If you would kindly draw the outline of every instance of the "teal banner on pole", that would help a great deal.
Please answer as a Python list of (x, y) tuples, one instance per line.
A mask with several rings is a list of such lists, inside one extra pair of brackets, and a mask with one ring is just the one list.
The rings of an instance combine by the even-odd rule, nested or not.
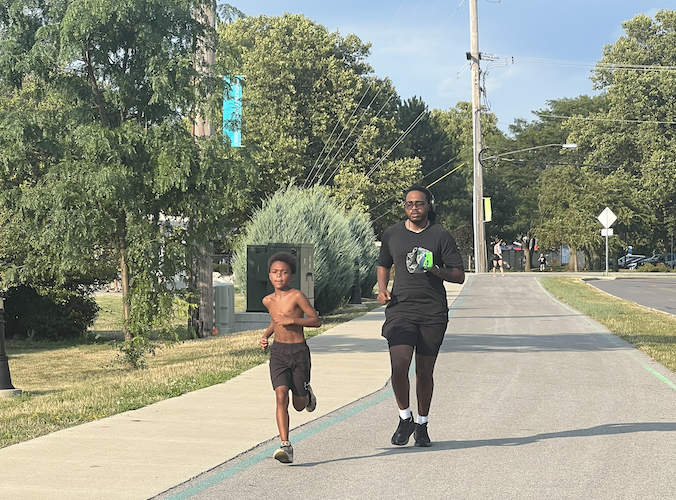
[(242, 147), (241, 136), (242, 104), (242, 87), (240, 77), (229, 78), (231, 77), (224, 77), (225, 85), (223, 103), (223, 132), (229, 139), (232, 147)]

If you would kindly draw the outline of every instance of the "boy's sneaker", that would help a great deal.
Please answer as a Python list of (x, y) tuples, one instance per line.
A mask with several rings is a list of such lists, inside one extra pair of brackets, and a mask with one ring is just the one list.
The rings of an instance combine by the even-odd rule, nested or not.
[(391, 442), (394, 445), (402, 446), (407, 444), (411, 435), (415, 431), (416, 427), (416, 423), (413, 418), (413, 415), (407, 419), (403, 419), (402, 420), (400, 416), (400, 421), (397, 429), (392, 437)]
[(415, 441), (414, 445), (417, 447), (431, 447), (431, 442), (427, 430), (427, 423), (423, 424), (417, 424), (416, 422), (416, 426), (414, 435)]
[(289, 441), (285, 441), (287, 442), (282, 442), (282, 444), (278, 450), (277, 449), (272, 457), (282, 463), (293, 463), (293, 448)]
[(305, 387), (308, 392), (309, 400), (307, 404), (305, 409), (309, 412), (313, 412), (316, 408), (317, 404), (317, 400), (315, 395), (309, 383), (305, 383)]

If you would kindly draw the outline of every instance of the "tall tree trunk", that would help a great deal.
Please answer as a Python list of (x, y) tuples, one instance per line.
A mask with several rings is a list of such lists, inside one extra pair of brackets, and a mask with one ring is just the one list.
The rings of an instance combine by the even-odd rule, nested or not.
[(124, 229), (126, 216), (123, 212), (118, 219), (118, 248), (120, 259), (121, 284), (123, 299), (123, 329), (125, 340), (131, 340), (133, 336), (129, 329), (130, 313), (131, 306), (129, 293), (130, 289), (130, 279), (129, 266), (127, 260), (126, 251), (127, 247)]
[(577, 272), (578, 272), (578, 267), (577, 250), (569, 246), (570, 258), (567, 268), (568, 271)]
[(201, 245), (198, 247), (199, 253), (199, 260), (198, 281), (200, 293), (198, 333), (198, 337), (205, 337), (210, 335), (214, 326), (214, 302), (213, 279), (213, 260), (210, 249), (210, 244), (207, 246)]

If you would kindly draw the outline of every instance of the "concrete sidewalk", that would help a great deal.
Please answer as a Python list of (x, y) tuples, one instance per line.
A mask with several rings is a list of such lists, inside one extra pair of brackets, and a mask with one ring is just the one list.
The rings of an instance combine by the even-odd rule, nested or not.
[[(261, 443), (277, 436), (273, 396), (267, 363), (250, 370), (227, 382), (157, 403), (149, 406), (53, 433), (36, 439), (0, 449), (0, 498), (9, 500), (74, 499), (137, 500), (148, 499), (215, 467)], [(291, 411), (291, 428), (296, 427), (330, 413), (384, 387), (390, 374), (387, 345), (380, 335), (385, 312), (383, 307), (308, 340), (313, 360), (312, 385), (318, 399), (317, 410), (312, 413)], [(450, 305), (462, 289), (460, 285), (447, 284)]]
[(435, 391), (430, 417), (431, 448), (390, 445), (390, 439), (399, 419), (389, 388), (292, 433), (296, 457), (290, 466), (281, 465), (271, 457), (273, 442), (269, 442), (157, 498), (169, 500), (274, 500), (290, 494), (298, 498), (333, 500), (387, 499), (402, 498), (437, 500), (647, 499), (658, 500), (674, 498), (676, 489), (676, 374), (672, 372), (586, 316), (553, 298), (541, 285), (539, 277), (515, 273), (504, 278), (473, 274), (452, 307), (450, 324), (435, 368)]

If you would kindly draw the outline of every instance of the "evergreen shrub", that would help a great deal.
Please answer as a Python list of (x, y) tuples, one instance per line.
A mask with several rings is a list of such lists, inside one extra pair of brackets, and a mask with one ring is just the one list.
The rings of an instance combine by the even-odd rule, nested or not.
[(372, 224), (366, 215), (357, 209), (352, 209), (348, 215), (348, 222), (351, 233), (357, 242), (359, 247), (359, 254), (357, 257), (359, 263), (360, 285), (362, 297), (371, 297), (373, 293), (373, 289), (377, 281), (377, 269), (376, 262), (379, 254), (379, 250), (375, 243), (376, 238)]
[(370, 255), (362, 246), (374, 246), (374, 239), (367, 241), (374, 230), (365, 228), (369, 221), (363, 219), (359, 220), (356, 215), (347, 215), (329, 198), (327, 189), (320, 186), (304, 189), (292, 185), (278, 191), (255, 212), (235, 250), (233, 262), (233, 271), (239, 287), (246, 295), (247, 245), (262, 245), (272, 243), (314, 243), (315, 307), (322, 314), (337, 309), (350, 294), (354, 279), (354, 262), (356, 258), (364, 269), (365, 281), (375, 272), (375, 258), (368, 262)]

